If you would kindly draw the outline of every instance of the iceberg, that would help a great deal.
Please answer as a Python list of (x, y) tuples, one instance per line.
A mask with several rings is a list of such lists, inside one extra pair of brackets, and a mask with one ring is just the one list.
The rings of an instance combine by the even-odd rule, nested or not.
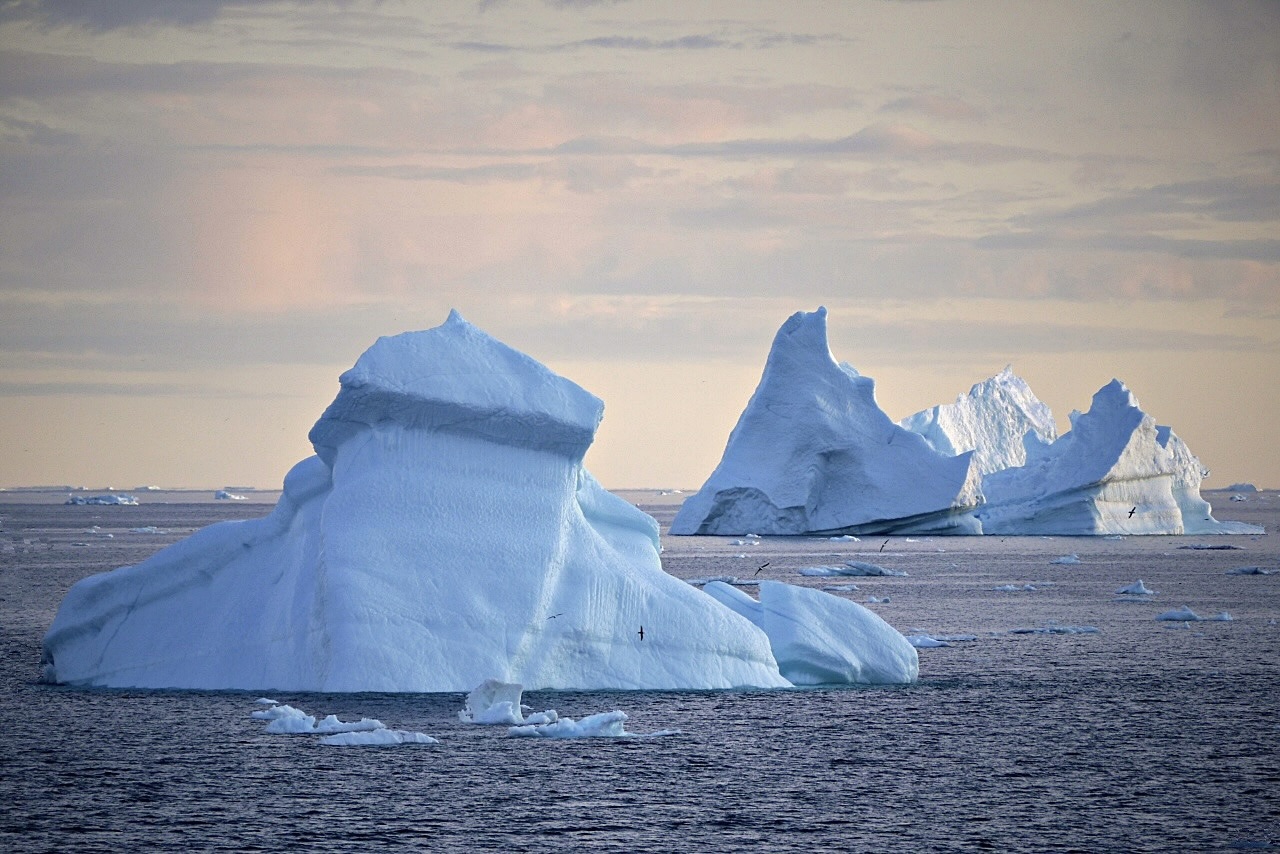
[(96, 496), (84, 496), (70, 495), (64, 504), (69, 505), (138, 505), (139, 503), (136, 497), (131, 495), (110, 493)]
[(1141, 596), (1154, 595), (1155, 591), (1152, 590), (1145, 585), (1142, 579), (1138, 579), (1137, 581), (1121, 588), (1115, 592), (1119, 595), (1137, 595)]
[(1032, 440), (1025, 441), (1026, 464), (990, 473), (981, 481), (986, 504), (977, 511), (984, 534), (1114, 535), (1119, 534), (1263, 533), (1261, 528), (1241, 523), (1219, 523), (1211, 517), (1209, 505), (1198, 496), (1203, 472), (1198, 461), (1171, 429), (1159, 425), (1141, 409), (1132, 392), (1120, 380), (1113, 380), (1094, 394), (1089, 412), (1070, 414), (1071, 430), (1047, 446)]
[(471, 691), (466, 700), (463, 708), (458, 714), (461, 722), (488, 725), (531, 725), (553, 723), (558, 720), (558, 714), (554, 709), (525, 716), (524, 712), (531, 708), (521, 703), (523, 686), (517, 683), (506, 683), (489, 678)]
[(813, 312), (796, 312), (777, 332), (758, 386), (729, 437), (722, 459), (701, 489), (684, 501), (669, 530), (676, 535), (740, 535), (750, 531), (768, 535), (824, 534), (981, 533), (972, 512), (980, 503), (979, 475), (968, 452), (955, 457), (936, 452), (923, 437), (892, 422), (875, 401), (874, 382), (845, 363), (837, 363), (829, 348), (825, 307)]
[(1050, 408), (1037, 398), (1024, 379), (1014, 374), (1010, 365), (996, 376), (972, 386), (968, 394), (958, 396), (954, 403), (937, 405), (900, 421), (901, 426), (921, 435), (939, 453), (950, 457), (968, 451), (973, 451), (973, 464), (981, 475), (1023, 465), (1026, 461), (1026, 443), (1051, 444), (1058, 436)]
[(1180, 622), (1193, 622), (1203, 620), (1190, 607), (1185, 605), (1180, 608), (1166, 611), (1156, 616), (1155, 620), (1159, 621)]
[(872, 611), (852, 601), (821, 591), (773, 581), (761, 581), (758, 601), (733, 586), (713, 581), (703, 588), (705, 592), (748, 619), (766, 633), (782, 675), (796, 685), (840, 684), (905, 684), (915, 682), (918, 676), (918, 657), (915, 647), (900, 633)]
[(340, 379), (340, 390), (308, 435), (316, 451), (285, 476), (282, 495), (268, 517), (210, 525), (140, 563), (83, 579), (67, 593), (43, 642), (43, 679), (83, 686), (314, 692), (467, 692), (489, 677), (538, 689), (692, 689), (786, 686), (763, 630), (661, 568), (658, 524), (650, 517), (600, 486), (581, 464), (604, 411), (599, 398), (490, 336), (453, 312), (441, 327), (378, 339)]

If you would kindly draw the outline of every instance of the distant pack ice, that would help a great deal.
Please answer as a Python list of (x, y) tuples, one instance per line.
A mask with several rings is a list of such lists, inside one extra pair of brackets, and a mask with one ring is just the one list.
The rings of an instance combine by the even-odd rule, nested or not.
[(981, 533), (972, 512), (980, 502), (979, 475), (968, 454), (939, 454), (923, 437), (892, 422), (875, 401), (874, 381), (834, 358), (828, 344), (825, 307), (813, 312), (796, 312), (782, 326), (775, 337), (760, 383), (730, 436), (719, 465), (699, 491), (684, 502), (671, 526), (671, 534), (772, 534)]
[(657, 522), (601, 487), (581, 465), (604, 411), (600, 399), (491, 337), (454, 314), (439, 328), (379, 339), (340, 379), (340, 392), (309, 433), (316, 453), (291, 469), (275, 510), (266, 518), (213, 524), (139, 564), (83, 579), (68, 592), (44, 641), (44, 674), (47, 681), (115, 687), (318, 691), (468, 692), (489, 678), (539, 689), (698, 689), (791, 686), (780, 673), (767, 633), (732, 609), (661, 569)]

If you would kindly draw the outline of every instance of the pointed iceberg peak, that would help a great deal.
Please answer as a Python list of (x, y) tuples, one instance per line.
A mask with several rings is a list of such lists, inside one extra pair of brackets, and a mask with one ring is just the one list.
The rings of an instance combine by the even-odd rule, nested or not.
[(971, 470), (969, 455), (944, 456), (931, 449), (922, 437), (893, 423), (875, 401), (873, 381), (834, 359), (828, 345), (825, 307), (813, 312), (797, 312), (784, 322), (775, 337), (760, 383), (730, 436), (722, 460), (700, 491), (684, 502), (671, 527), (672, 534), (743, 534), (749, 531), (768, 534), (916, 532), (977, 533), (970, 511), (981, 502), (976, 473)]
[(1028, 443), (1047, 444), (1056, 438), (1056, 427), (1050, 408), (1038, 399), (1024, 379), (1014, 373), (1010, 365), (998, 374), (972, 386), (968, 394), (958, 395), (954, 403), (939, 405), (912, 415), (900, 422), (903, 427), (919, 434), (937, 451), (948, 456), (973, 450), (975, 467), (984, 475), (1007, 468), (1024, 465)]
[(444, 324), (430, 329), (379, 338), (340, 379), (341, 391), (312, 429), (309, 437), (318, 455), (331, 465), (336, 447), (363, 429), (393, 423), (403, 427), (467, 433), (501, 443), (542, 448), (580, 457), (591, 443), (604, 411), (601, 400), (528, 356), (488, 335), (453, 310)]

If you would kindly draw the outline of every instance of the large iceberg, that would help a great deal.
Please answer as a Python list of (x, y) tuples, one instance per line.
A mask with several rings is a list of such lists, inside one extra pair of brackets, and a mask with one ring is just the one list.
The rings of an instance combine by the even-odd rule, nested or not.
[(766, 634), (746, 619), (660, 568), (658, 527), (652, 518), (602, 488), (581, 465), (604, 410), (599, 399), (453, 314), (438, 328), (379, 339), (340, 379), (340, 392), (309, 433), (317, 455), (304, 459), (285, 477), (283, 494), (269, 517), (213, 524), (137, 565), (86, 578), (69, 590), (44, 641), (44, 677), (51, 682), (117, 687), (315, 691), (466, 692), (489, 677), (538, 689), (645, 689), (785, 687)]
[(902, 426), (923, 436), (936, 451), (949, 456), (972, 450), (974, 464), (981, 475), (1023, 465), (1026, 460), (1025, 442), (1052, 443), (1057, 437), (1055, 421), (1048, 406), (1038, 399), (1024, 380), (1007, 367), (1001, 373), (972, 387), (968, 394), (958, 396), (954, 403), (938, 405), (914, 414), (900, 422)]
[(981, 483), (987, 502), (978, 512), (984, 533), (1059, 535), (1263, 533), (1257, 526), (1213, 520), (1209, 505), (1198, 494), (1204, 471), (1182, 440), (1143, 411), (1129, 389), (1117, 379), (1095, 392), (1089, 412), (1070, 414), (1071, 430), (1047, 446), (1030, 437), (1025, 443), (1026, 464), (988, 474)]
[(971, 511), (981, 503), (978, 472), (967, 453), (956, 456), (939, 454), (923, 437), (894, 423), (875, 402), (874, 382), (845, 363), (837, 363), (828, 346), (825, 307), (813, 312), (796, 312), (781, 326), (774, 340), (760, 382), (730, 436), (721, 461), (699, 492), (684, 501), (671, 526), (671, 534), (741, 535), (749, 531), (764, 534), (981, 533)]

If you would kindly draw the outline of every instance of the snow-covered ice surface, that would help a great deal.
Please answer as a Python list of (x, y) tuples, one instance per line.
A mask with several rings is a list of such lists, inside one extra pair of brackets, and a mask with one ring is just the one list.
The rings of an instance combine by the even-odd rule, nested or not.
[(953, 456), (937, 453), (923, 437), (894, 423), (875, 402), (874, 381), (834, 358), (828, 346), (826, 309), (796, 313), (782, 325), (775, 337), (758, 386), (729, 437), (721, 461), (700, 490), (685, 501), (671, 527), (672, 534), (740, 535), (752, 531), (765, 535), (823, 533), (828, 535), (885, 533), (980, 532), (970, 513), (980, 501), (979, 476), (968, 455)]
[(938, 405), (914, 414), (900, 422), (902, 426), (923, 436), (938, 453), (950, 456), (972, 451), (974, 464), (981, 475), (1023, 465), (1026, 461), (1026, 441), (1047, 445), (1057, 438), (1056, 426), (1049, 407), (1037, 398), (1025, 380), (1013, 373), (1011, 365), (994, 377), (972, 386), (968, 394), (958, 396), (955, 402)]
[[(210, 523), (270, 512), (272, 501), (214, 502), (208, 489), (176, 503), (135, 506), (62, 506), (65, 490), (40, 505), (0, 495), (6, 553), (0, 555), (0, 715), (5, 721), (5, 754), (0, 766), (0, 851), (366, 850), (667, 852), (673, 848), (704, 851), (1234, 850), (1275, 843), (1280, 812), (1280, 757), (1274, 727), (1280, 716), (1280, 575), (1227, 575), (1240, 566), (1280, 567), (1280, 541), (1273, 535), (1231, 538), (1240, 550), (1180, 550), (1178, 537), (979, 537), (835, 543), (820, 537), (765, 538), (746, 565), (732, 557), (743, 549), (718, 538), (663, 537), (665, 569), (679, 579), (760, 572), (759, 579), (823, 588), (833, 579), (800, 577), (797, 568), (859, 560), (909, 571), (908, 577), (862, 577), (846, 599), (892, 598), (872, 607), (895, 630), (949, 642), (950, 647), (918, 648), (919, 679), (912, 684), (772, 691), (524, 691), (522, 703), (579, 720), (606, 710), (626, 710), (628, 733), (680, 732), (663, 738), (510, 739), (506, 727), (463, 723), (457, 713), (478, 681), (452, 694), (267, 692), (265, 697), (320, 718), (380, 720), (388, 729), (428, 734), (438, 745), (325, 746), (322, 735), (273, 735), (248, 714), (262, 692), (83, 690), (37, 683), (41, 640), (67, 587), (105, 566), (132, 564)], [(1240, 504), (1207, 492), (1221, 517), (1271, 527), (1280, 522), (1280, 498), (1271, 490)], [(639, 490), (620, 494), (668, 525), (678, 502)], [(1158, 612), (1184, 604), (1205, 617), (1229, 612), (1232, 621), (1156, 622)], [(1137, 578), (1160, 593), (1154, 601), (1113, 595)], [(1094, 634), (1009, 632), (1053, 626), (1097, 627)], [(116, 535), (73, 548), (92, 524)], [(168, 532), (144, 537), (121, 534), (147, 523)], [(1035, 593), (997, 593), (1002, 584), (1035, 585)], [(1064, 553), (1080, 554), (1078, 567), (1048, 563)]]
[(1033, 438), (1026, 443), (1027, 459), (1023, 466), (996, 471), (981, 480), (986, 503), (977, 513), (985, 534), (1113, 535), (1118, 534), (1259, 534), (1262, 529), (1238, 522), (1217, 522), (1199, 492), (1204, 470), (1182, 440), (1143, 411), (1129, 388), (1115, 379), (1095, 393), (1088, 413), (1072, 412), (1070, 431), (1048, 446)]
[(602, 488), (581, 465), (603, 413), (601, 400), (468, 323), (455, 312), (439, 328), (378, 339), (340, 379), (341, 390), (308, 435), (317, 453), (291, 469), (274, 512), (266, 518), (211, 526), (138, 564), (84, 579), (68, 592), (44, 640), (45, 679), (68, 684), (122, 687), (321, 691), (468, 691), (488, 677), (542, 689), (783, 687), (765, 635), (749, 622), (660, 568), (658, 528), (652, 518)]

